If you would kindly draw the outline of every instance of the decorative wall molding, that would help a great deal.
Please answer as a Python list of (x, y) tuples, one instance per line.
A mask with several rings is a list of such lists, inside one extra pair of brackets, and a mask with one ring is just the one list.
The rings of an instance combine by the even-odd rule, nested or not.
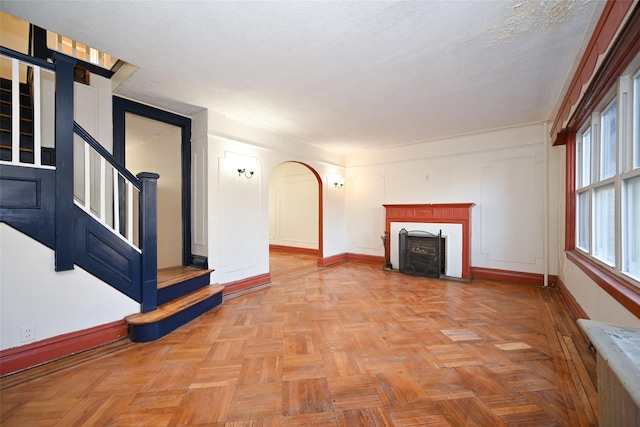
[(0, 376), (16, 372), (94, 348), (124, 338), (128, 336), (128, 327), (124, 319), (106, 324), (54, 337), (26, 345), (0, 351)]
[[(607, 2), (598, 22), (563, 100), (552, 127), (550, 135), (554, 145), (559, 145), (566, 142), (564, 131), (565, 123), (569, 120), (574, 123), (567, 124), (567, 128), (577, 125), (588, 112), (583, 111), (596, 104), (607, 91), (611, 83), (606, 81), (608, 73), (602, 72), (602, 68), (609, 68), (606, 63), (600, 70), (596, 70), (599, 56), (604, 54), (611, 45), (619, 29), (623, 24), (630, 9), (635, 6), (636, 2), (624, 0), (607, 1)], [(633, 42), (620, 36), (615, 47), (611, 51), (615, 49), (626, 51)], [(634, 31), (633, 22), (626, 24), (627, 33), (635, 33), (636, 40), (638, 36), (637, 30)], [(611, 66), (611, 57), (616, 55), (608, 54), (605, 62)], [(590, 88), (584, 92), (584, 85), (591, 81)], [(623, 69), (625, 65), (618, 63), (619, 68)], [(638, 16), (638, 7), (634, 14)], [(621, 50), (620, 44), (624, 45)], [(628, 60), (632, 59), (633, 55)]]
[[(502, 158), (489, 161), (487, 166), (482, 168), (481, 182), (480, 225), (480, 252), (493, 267), (508, 268), (513, 264), (541, 265), (544, 261), (543, 239), (540, 230), (544, 228), (543, 217), (540, 213), (540, 208), (543, 204), (544, 198), (543, 189), (539, 182), (544, 182), (544, 173), (543, 162), (538, 160), (535, 154), (532, 155)], [(509, 180), (504, 177), (514, 177)]]

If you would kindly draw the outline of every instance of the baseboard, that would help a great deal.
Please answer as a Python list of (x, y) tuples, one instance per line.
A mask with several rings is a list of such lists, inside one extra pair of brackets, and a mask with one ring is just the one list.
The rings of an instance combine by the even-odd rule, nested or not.
[(560, 278), (557, 278), (556, 285), (559, 294), (561, 298), (564, 302), (574, 319), (589, 319), (587, 314), (566, 287)]
[(204, 269), (208, 269), (208, 258), (204, 256), (196, 255), (192, 254), (190, 258), (190, 263), (189, 265), (197, 268)]
[(0, 351), (0, 377), (5, 375), (23, 370), (97, 347), (120, 339), (128, 336), (128, 327), (124, 319), (103, 325), (54, 337), (22, 346)]
[(370, 264), (384, 266), (384, 257), (352, 253), (343, 253), (327, 257), (322, 259), (318, 261), (318, 266), (324, 267), (343, 262), (354, 262)]
[(348, 261), (348, 257), (346, 253), (341, 253), (343, 254), (339, 254), (319, 259), (317, 265), (320, 267), (324, 267), (335, 264)]
[(318, 249), (296, 247), (281, 245), (277, 245), (269, 244), (269, 250), (272, 251), (291, 253), (318, 256)]
[[(544, 275), (537, 273), (531, 273), (494, 269), (479, 267), (475, 267), (471, 266), (471, 275), (472, 279), (478, 278), (479, 279), (485, 279), (507, 281), (526, 284), (530, 284), (542, 286), (544, 283)], [(548, 285), (553, 287), (557, 284), (558, 277), (554, 275), (548, 275)]]
[(356, 262), (360, 263), (373, 264), (383, 266), (385, 262), (384, 256), (378, 256), (359, 254), (351, 253), (347, 253), (347, 260), (350, 262)]
[(269, 273), (264, 274), (247, 278), (237, 281), (227, 283), (223, 285), (225, 289), (224, 288), (223, 294), (225, 295), (230, 293), (239, 291), (247, 289), (252, 287), (266, 284), (271, 282), (271, 278)]

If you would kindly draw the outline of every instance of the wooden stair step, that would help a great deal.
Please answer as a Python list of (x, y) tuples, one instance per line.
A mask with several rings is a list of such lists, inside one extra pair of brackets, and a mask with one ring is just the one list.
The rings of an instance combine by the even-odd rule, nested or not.
[(185, 266), (176, 266), (160, 269), (159, 269), (157, 274), (158, 288), (159, 289), (163, 288), (201, 276), (208, 275), (215, 270), (206, 270)]
[(126, 317), (125, 319), (129, 325), (141, 325), (156, 322), (167, 318), (174, 315), (179, 312), (200, 302), (205, 299), (222, 292), (225, 288), (220, 285), (209, 285), (209, 286), (198, 290), (187, 295), (162, 305), (155, 310), (144, 313), (137, 313)]
[(224, 287), (219, 285), (209, 285), (191, 293), (161, 305), (155, 310), (144, 313), (137, 313), (126, 317), (125, 321), (129, 324), (129, 335), (131, 340), (135, 342), (143, 342), (152, 341), (166, 335), (177, 328), (221, 304)]

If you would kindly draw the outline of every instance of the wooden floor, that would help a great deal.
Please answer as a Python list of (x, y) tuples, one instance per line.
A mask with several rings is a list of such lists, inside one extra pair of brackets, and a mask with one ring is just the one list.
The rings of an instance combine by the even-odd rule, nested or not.
[(514, 284), (478, 280), (471, 283), (431, 280), (382, 271), (379, 266), (351, 263), (317, 269), (314, 258), (297, 256), (274, 259), (274, 286), (229, 299), (219, 307), (157, 341), (137, 345), (126, 340), (1, 379), (1, 426), (171, 426), (194, 425), (227, 426), (469, 426), (570, 426), (597, 425), (597, 402), (594, 359), (579, 331), (554, 290)]

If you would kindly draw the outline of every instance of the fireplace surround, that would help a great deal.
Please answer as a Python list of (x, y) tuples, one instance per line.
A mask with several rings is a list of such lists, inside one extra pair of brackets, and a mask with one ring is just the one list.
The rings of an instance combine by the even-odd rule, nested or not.
[[(461, 244), (462, 248), (460, 256), (462, 265), (461, 270), (461, 278), (471, 280), (471, 208), (476, 204), (472, 203), (457, 203), (453, 204), (384, 204), (386, 212), (386, 233), (391, 237), (391, 223), (423, 223), (460, 224), (462, 231), (462, 240)], [(385, 266), (390, 263), (389, 255), (385, 260)]]

